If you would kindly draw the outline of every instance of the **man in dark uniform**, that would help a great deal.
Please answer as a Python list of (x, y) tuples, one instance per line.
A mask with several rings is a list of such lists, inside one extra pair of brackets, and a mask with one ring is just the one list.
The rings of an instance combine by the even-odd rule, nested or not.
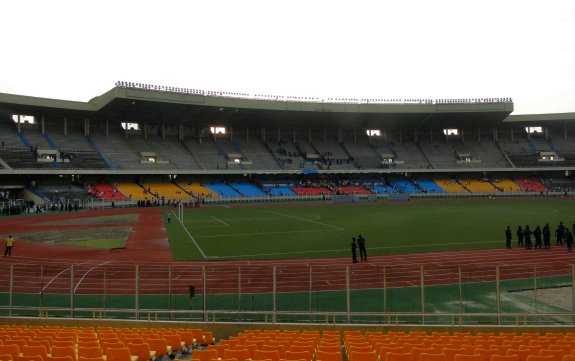
[(362, 261), (366, 261), (367, 263), (367, 256), (365, 244), (365, 240), (362, 236), (361, 233), (358, 237), (357, 241), (360, 252), (360, 257)]
[(565, 232), (565, 228), (562, 222), (560, 222), (560, 223), (556, 230), (556, 241), (557, 245), (563, 245), (563, 243)]
[(548, 223), (546, 223), (542, 230), (544, 247), (546, 250), (550, 250), (550, 229)]
[(529, 229), (529, 225), (526, 225), (524, 229), (524, 235), (525, 247), (526, 249), (530, 249), (532, 248), (531, 235), (531, 230)]
[(572, 233), (567, 229), (565, 229), (565, 239), (568, 251), (571, 252), (572, 252), (573, 247), (574, 237)]
[(511, 249), (512, 232), (511, 231), (509, 226), (508, 225), (505, 231), (506, 243), (506, 247), (507, 249)]
[(524, 241), (524, 235), (523, 230), (521, 226), (518, 226), (518, 228), (516, 232), (518, 240), (518, 246), (522, 247), (524, 244), (523, 239)]
[(535, 248), (538, 249), (542, 249), (542, 236), (541, 238), (542, 232), (539, 226), (537, 226), (533, 233), (535, 240)]
[(358, 263), (357, 256), (357, 249), (356, 238), (354, 237), (352, 237), (352, 242), (351, 246), (352, 254), (352, 262), (354, 263)]

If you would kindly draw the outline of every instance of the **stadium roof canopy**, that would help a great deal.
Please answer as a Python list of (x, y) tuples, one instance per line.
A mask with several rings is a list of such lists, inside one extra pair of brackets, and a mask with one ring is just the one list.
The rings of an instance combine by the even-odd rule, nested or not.
[(44, 116), (50, 119), (65, 118), (88, 118), (94, 121), (102, 121), (164, 123), (178, 123), (199, 127), (217, 125), (232, 127), (284, 127), (389, 129), (398, 128), (464, 128), (493, 127), (504, 121), (513, 110), (513, 103), (506, 99), (461, 100), (421, 100), (383, 101), (329, 100), (297, 98), (286, 100), (252, 98), (240, 96), (228, 96), (213, 92), (169, 91), (126, 86), (117, 86), (107, 92), (86, 102), (68, 101), (0, 93), (0, 110), (4, 115), (17, 114)]

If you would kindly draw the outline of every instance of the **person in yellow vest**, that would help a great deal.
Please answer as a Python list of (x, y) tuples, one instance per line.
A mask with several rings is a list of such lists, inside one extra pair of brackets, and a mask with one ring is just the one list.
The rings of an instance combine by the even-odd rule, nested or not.
[(15, 240), (10, 234), (6, 240), (6, 245), (5, 249), (4, 256), (11, 256), (11, 251), (14, 244)]

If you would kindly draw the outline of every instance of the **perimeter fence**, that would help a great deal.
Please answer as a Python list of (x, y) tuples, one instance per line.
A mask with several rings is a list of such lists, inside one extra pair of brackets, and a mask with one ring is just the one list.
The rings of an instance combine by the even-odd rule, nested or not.
[(575, 325), (574, 289), (575, 266), (570, 264), (549, 266), (464, 266), (376, 265), (336, 265), (264, 264), (252, 265), (248, 263), (183, 265), (148, 264), (140, 265), (84, 262), (72, 265), (55, 263), (35, 264), (0, 264), (0, 316), (175, 320), (189, 320), (207, 322), (263, 322), (270, 323), (289, 322), (338, 324), (343, 323), (461, 325)]

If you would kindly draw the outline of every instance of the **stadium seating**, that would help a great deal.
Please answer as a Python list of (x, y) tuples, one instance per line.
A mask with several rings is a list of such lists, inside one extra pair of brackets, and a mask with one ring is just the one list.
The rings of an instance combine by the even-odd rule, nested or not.
[(321, 187), (314, 188), (310, 187), (294, 187), (293, 189), (292, 187), (292, 191), (299, 195), (328, 195), (334, 193), (327, 188)]
[(162, 198), (166, 200), (176, 200), (190, 198), (190, 194), (175, 184), (166, 182), (165, 183), (157, 182), (148, 182), (143, 184), (144, 189), (148, 189), (152, 194), (156, 194), (158, 198)]
[(236, 190), (237, 192), (246, 197), (261, 197), (266, 195), (263, 191), (254, 185), (248, 182), (231, 182), (230, 181), (229, 186)]
[(225, 198), (229, 198), (240, 197), (241, 195), (235, 190), (227, 184), (225, 183), (207, 182), (203, 184), (205, 186), (211, 190), (212, 192), (217, 193), (220, 197)]
[(219, 195), (211, 190), (207, 187), (204, 186), (198, 182), (192, 182), (188, 183), (184, 182), (178, 182), (178, 185), (184, 189), (188, 192), (195, 195), (200, 196), (210, 197), (217, 198), (219, 197)]
[(457, 180), (453, 179), (438, 179), (434, 181), (444, 190), (449, 193), (470, 193), (466, 189), (459, 184)]
[(437, 185), (433, 180), (429, 179), (418, 179), (413, 181), (426, 193), (445, 193), (445, 190)]
[(541, 182), (535, 179), (529, 178), (518, 178), (514, 181), (524, 190), (522, 191), (531, 192), (547, 192), (548, 190)]

